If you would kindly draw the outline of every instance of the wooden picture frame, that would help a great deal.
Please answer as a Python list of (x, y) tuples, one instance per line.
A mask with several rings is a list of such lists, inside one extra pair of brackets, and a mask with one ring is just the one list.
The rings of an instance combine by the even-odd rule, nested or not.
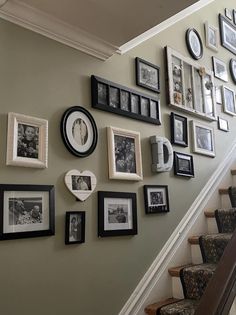
[(199, 34), (196, 29), (192, 28), (189, 28), (186, 32), (186, 42), (188, 50), (193, 59), (197, 60), (201, 58), (203, 55), (203, 46), (201, 38)]
[(219, 47), (219, 29), (216, 27), (211, 25), (207, 22), (205, 22), (204, 27), (205, 27), (205, 31), (206, 47), (209, 48), (214, 51), (217, 52)]
[(145, 212), (146, 214), (165, 213), (170, 211), (169, 209), (169, 205), (168, 186), (166, 185), (144, 185), (144, 194)]
[(65, 244), (67, 245), (76, 244), (80, 244), (85, 242), (85, 212), (83, 211), (68, 211), (67, 213), (66, 211), (65, 226)]
[(219, 14), (220, 35), (221, 41), (221, 45), (225, 48), (227, 49), (234, 54), (236, 54), (236, 26), (234, 25), (227, 19), (221, 14)]
[(7, 165), (28, 167), (37, 168), (48, 168), (48, 120), (38, 118), (16, 113), (10, 112), (8, 114), (7, 148), (6, 163)]
[(194, 171), (193, 156), (191, 155), (178, 152), (174, 152), (174, 174), (178, 176), (189, 177), (194, 177)]
[(141, 149), (140, 137), (140, 133), (138, 132), (118, 128), (110, 126), (111, 127), (107, 127), (108, 150), (109, 168), (109, 178), (112, 179), (135, 180), (143, 180), (142, 166)]
[(223, 92), (222, 91), (223, 99), (223, 108), (224, 112), (230, 115), (235, 116), (236, 114), (236, 106), (235, 95), (235, 91), (227, 86), (222, 86)]
[(131, 235), (136, 235), (138, 231), (137, 226), (137, 206), (136, 193), (126, 192), (98, 191), (98, 237), (120, 236)]
[(220, 117), (218, 117), (218, 129), (226, 132), (229, 132), (229, 124), (227, 120)]
[(170, 118), (171, 132), (171, 143), (177, 145), (184, 146), (182, 147), (187, 147), (188, 145), (188, 131), (187, 118), (183, 116), (179, 115), (175, 113), (171, 112)]
[(215, 148), (214, 129), (212, 128), (195, 121), (191, 121), (192, 132), (193, 142), (192, 140), (193, 146), (193, 152), (211, 157), (215, 157)]
[(160, 68), (157, 66), (147, 61), (140, 58), (136, 57), (135, 61), (136, 67), (136, 83), (137, 85), (145, 88), (155, 92), (160, 93)]
[(0, 184), (0, 201), (1, 199), (0, 208), (0, 240), (4, 240), (35, 237), (54, 235), (55, 233), (55, 215), (54, 186), (50, 185), (30, 185), (8, 184)]
[(228, 75), (226, 63), (219, 59), (213, 56), (212, 59), (214, 75), (217, 78), (225, 82), (228, 82)]

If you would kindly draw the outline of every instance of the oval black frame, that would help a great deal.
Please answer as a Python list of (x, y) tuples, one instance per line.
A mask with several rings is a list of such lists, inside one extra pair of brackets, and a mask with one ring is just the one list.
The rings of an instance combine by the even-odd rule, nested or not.
[[(61, 131), (61, 135), (64, 143), (69, 152), (78, 157), (86, 157), (90, 155), (95, 149), (97, 144), (98, 135), (97, 128), (95, 121), (91, 114), (84, 108), (80, 106), (73, 106), (66, 110), (63, 115), (61, 121), (60, 129)], [(74, 148), (71, 144), (68, 138), (66, 130), (66, 123), (70, 115), (76, 111), (81, 112), (87, 116), (90, 121), (93, 131), (93, 135), (94, 135), (92, 143), (90, 147), (87, 151), (83, 152), (80, 152), (74, 149)]]
[[(196, 30), (197, 29), (191, 28), (190, 28), (186, 31), (186, 35), (185, 37), (188, 50), (191, 56), (196, 60), (200, 59), (203, 55), (203, 46), (201, 38), (199, 34)], [(196, 35), (199, 41), (200, 49), (201, 51), (199, 55), (196, 55), (193, 50), (190, 42), (190, 33), (193, 32), (196, 34)]]
[(236, 65), (236, 59), (232, 58), (230, 60), (229, 67), (231, 76), (234, 83), (236, 84), (236, 71), (234, 71), (233, 64), (234, 62)]

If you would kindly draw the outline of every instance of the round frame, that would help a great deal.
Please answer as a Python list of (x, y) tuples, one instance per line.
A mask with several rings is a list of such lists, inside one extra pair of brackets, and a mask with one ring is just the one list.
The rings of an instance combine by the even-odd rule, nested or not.
[(230, 71), (231, 76), (234, 83), (236, 84), (236, 59), (233, 59), (233, 57), (230, 61), (229, 65)]
[(63, 115), (61, 121), (61, 133), (63, 141), (67, 149), (74, 155), (78, 157), (86, 157), (92, 153), (95, 149), (97, 144), (98, 135), (97, 128), (95, 121), (92, 116), (85, 108), (79, 106), (75, 106), (66, 110)]
[(203, 54), (203, 46), (202, 41), (198, 32), (193, 28), (189, 28), (186, 32), (186, 41), (187, 47), (189, 52), (192, 57), (193, 58), (197, 60), (201, 58)]

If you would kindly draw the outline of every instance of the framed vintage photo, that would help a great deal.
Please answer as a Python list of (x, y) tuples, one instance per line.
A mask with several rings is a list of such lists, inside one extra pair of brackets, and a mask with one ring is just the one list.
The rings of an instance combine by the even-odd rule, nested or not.
[(219, 43), (219, 32), (218, 28), (215, 27), (211, 25), (207, 22), (205, 22), (205, 32), (206, 46), (214, 51), (218, 51)]
[(236, 110), (235, 95), (235, 91), (232, 89), (226, 86), (223, 86), (223, 108), (224, 112), (233, 116), (235, 116), (236, 114)]
[(222, 86), (215, 86), (215, 94), (216, 102), (217, 104), (221, 104), (223, 103), (222, 94)]
[(140, 133), (138, 132), (122, 129), (114, 127), (107, 127), (108, 147), (109, 171), (109, 178), (112, 179), (137, 180), (143, 180), (142, 166), (141, 151), (140, 137)]
[(54, 194), (54, 186), (48, 185), (28, 185), (6, 184), (0, 184), (0, 214), (0, 240), (3, 240), (43, 236), (54, 235), (55, 233), (55, 217)]
[(203, 125), (199, 122), (191, 121), (192, 132), (193, 140), (193, 152), (204, 155), (212, 157), (215, 157), (215, 146), (214, 133), (214, 129), (205, 125)]
[(188, 133), (187, 118), (177, 114), (171, 112), (170, 118), (171, 130), (171, 143), (173, 144), (182, 146), (187, 147), (188, 145)]
[(6, 164), (8, 165), (28, 167), (41, 168), (47, 168), (48, 164), (48, 121), (43, 119), (37, 118), (16, 113), (9, 112), (8, 115), (7, 147)]
[(236, 54), (236, 26), (232, 24), (229, 20), (224, 17), (223, 15), (219, 14), (220, 35), (221, 41), (221, 45), (230, 51), (234, 54)]
[(228, 121), (220, 117), (218, 117), (218, 129), (223, 131), (228, 132), (229, 130), (229, 125)]
[(178, 152), (174, 152), (174, 174), (178, 176), (190, 177), (194, 177), (194, 171), (193, 156), (191, 155), (186, 154)]
[(61, 121), (61, 133), (63, 141), (65, 145), (69, 152), (78, 157), (86, 157), (93, 153), (96, 147), (98, 135), (97, 128), (95, 121), (92, 116), (85, 108), (78, 106), (74, 106), (66, 110), (63, 115)]
[(188, 50), (193, 59), (195, 59), (197, 60), (201, 58), (203, 54), (203, 47), (201, 39), (199, 33), (193, 28), (189, 28), (186, 32), (186, 42)]
[(135, 62), (136, 60), (136, 83), (137, 85), (153, 91), (159, 93), (160, 93), (160, 68), (157, 66), (151, 63), (140, 58), (136, 57)]
[(168, 190), (168, 186), (164, 185), (144, 185), (144, 194), (145, 210), (146, 214), (151, 214), (158, 213), (169, 212), (169, 201)]
[(137, 209), (136, 194), (129, 192), (119, 192), (103, 191), (98, 191), (98, 237), (116, 236), (133, 235), (137, 234)]
[(85, 241), (85, 212), (83, 211), (68, 211), (70, 212), (66, 212), (65, 229), (65, 243), (66, 245), (73, 244), (84, 243)]
[(228, 82), (228, 74), (227, 70), (226, 63), (219, 59), (213, 56), (212, 58), (213, 66), (214, 76), (219, 79), (223, 81)]
[(231, 58), (229, 65), (230, 72), (232, 79), (235, 85), (236, 83), (236, 59)]

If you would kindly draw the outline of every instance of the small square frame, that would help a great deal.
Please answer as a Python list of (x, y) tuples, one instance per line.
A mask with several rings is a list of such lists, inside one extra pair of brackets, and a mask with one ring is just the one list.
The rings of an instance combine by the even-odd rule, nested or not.
[(220, 117), (218, 117), (218, 129), (226, 132), (229, 132), (229, 125), (228, 121)]
[(33, 117), (15, 113), (9, 112), (8, 117), (7, 148), (6, 163), (8, 165), (28, 167), (39, 168), (48, 168), (48, 121), (43, 119)]
[(66, 211), (65, 228), (65, 245), (85, 243), (85, 212), (83, 211), (68, 211), (67, 213)]
[(136, 235), (137, 233), (137, 208), (136, 193), (125, 192), (98, 191), (98, 236), (101, 237), (115, 236)]
[(219, 29), (216, 27), (211, 25), (207, 22), (205, 22), (205, 31), (206, 47), (210, 48), (212, 50), (217, 52), (219, 47)]
[(188, 135), (187, 118), (183, 116), (171, 112), (170, 118), (171, 130), (171, 143), (177, 145), (187, 147), (188, 145)]
[(223, 108), (224, 112), (230, 115), (235, 116), (236, 114), (236, 108), (235, 95), (235, 91), (227, 86), (223, 86), (222, 88), (223, 102)]
[(215, 157), (214, 129), (198, 122), (192, 121), (191, 122), (192, 131), (193, 143), (193, 152), (196, 153), (212, 157)]
[(194, 177), (194, 171), (193, 156), (191, 155), (186, 154), (178, 152), (174, 152), (174, 174), (178, 176), (190, 177)]
[(212, 58), (213, 66), (214, 76), (219, 79), (223, 81), (228, 82), (228, 75), (226, 63), (219, 59), (213, 56)]
[(136, 60), (136, 83), (137, 85), (145, 88), (155, 92), (160, 93), (160, 68), (157, 66), (151, 63), (140, 58), (136, 57), (135, 62)]
[(144, 197), (145, 209), (145, 213), (148, 214), (162, 213), (169, 212), (169, 205), (168, 186), (166, 185), (144, 185)]

